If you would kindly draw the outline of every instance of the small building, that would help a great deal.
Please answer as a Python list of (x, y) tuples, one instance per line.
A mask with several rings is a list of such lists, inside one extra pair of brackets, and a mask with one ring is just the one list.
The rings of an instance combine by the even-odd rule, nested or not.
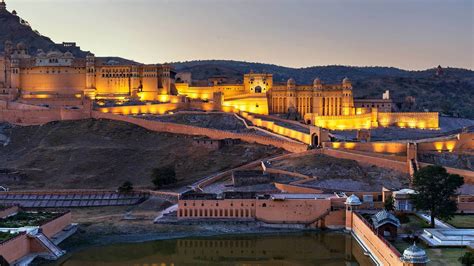
[(425, 265), (429, 262), (429, 260), (427, 256), (425, 251), (414, 243), (413, 245), (404, 250), (403, 255), (401, 259), (404, 263), (404, 265), (420, 265), (418, 266)]
[(397, 218), (391, 213), (385, 210), (382, 210), (377, 213), (371, 218), (373, 226), (376, 231), (378, 235), (386, 238), (395, 239), (397, 235), (397, 231), (400, 226), (400, 222), (398, 218)]
[(217, 139), (211, 139), (203, 137), (198, 137), (200, 138), (194, 138), (193, 141), (193, 145), (199, 147), (201, 147), (212, 150), (217, 150), (222, 148), (226, 146), (232, 146), (240, 143), (240, 139), (221, 139), (215, 140)]
[(246, 186), (268, 183), (272, 181), (272, 177), (271, 175), (260, 170), (238, 170), (232, 172), (232, 180), (235, 187)]
[(400, 189), (402, 190), (394, 191), (393, 194), (395, 208), (397, 211), (408, 212), (413, 212), (414, 209), (411, 198), (411, 195), (415, 194), (415, 191), (412, 189)]

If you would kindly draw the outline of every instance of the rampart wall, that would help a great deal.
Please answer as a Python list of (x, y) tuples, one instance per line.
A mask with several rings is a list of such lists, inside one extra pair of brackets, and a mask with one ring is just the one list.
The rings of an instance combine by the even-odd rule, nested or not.
[(291, 152), (299, 152), (304, 151), (308, 148), (306, 145), (294, 142), (285, 141), (280, 139), (272, 138), (249, 133), (238, 133), (219, 130), (214, 129), (204, 128), (187, 125), (162, 122), (117, 115), (93, 111), (91, 116), (96, 119), (107, 119), (126, 122), (134, 124), (153, 131), (189, 135), (206, 136), (213, 139), (223, 139), (228, 138), (235, 139), (239, 139), (243, 141), (253, 143), (253, 142), (265, 145), (270, 145), (284, 149)]
[(323, 154), (334, 157), (339, 158), (354, 160), (360, 163), (374, 165), (399, 171), (405, 173), (409, 173), (408, 166), (406, 162), (402, 162), (400, 161), (377, 157), (354, 153), (349, 152), (340, 150), (336, 150), (328, 148), (323, 148)]
[(0, 210), (0, 219), (2, 219), (12, 215), (18, 213), (19, 209), (19, 207), (17, 206), (10, 206), (12, 207), (8, 207), (2, 210)]
[(369, 224), (357, 213), (351, 211), (352, 219), (352, 231), (364, 244), (370, 251), (378, 260), (383, 265), (387, 265), (402, 266), (403, 264), (400, 258), (401, 256), (400, 252), (387, 241), (379, 237)]
[(52, 237), (72, 223), (72, 216), (71, 212), (66, 212), (66, 213), (47, 222), (40, 226), (42, 230), (43, 234), (50, 238)]
[(26, 233), (20, 233), (20, 234), (4, 242), (0, 243), (0, 248), (1, 254), (7, 262), (11, 263), (29, 254), (30, 250), (30, 242), (28, 237)]

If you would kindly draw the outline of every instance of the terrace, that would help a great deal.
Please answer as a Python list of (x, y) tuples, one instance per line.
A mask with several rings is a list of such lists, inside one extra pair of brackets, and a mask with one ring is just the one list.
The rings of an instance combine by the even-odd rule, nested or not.
[(59, 215), (58, 213), (44, 212), (26, 212), (22, 211), (14, 215), (4, 219), (0, 219), (0, 228), (17, 228), (31, 226), (39, 226), (55, 218)]

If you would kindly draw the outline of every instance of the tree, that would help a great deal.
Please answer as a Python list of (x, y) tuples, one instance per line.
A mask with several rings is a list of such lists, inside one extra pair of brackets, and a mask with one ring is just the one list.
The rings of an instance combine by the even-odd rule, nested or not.
[(474, 252), (466, 252), (463, 256), (458, 259), (459, 262), (463, 265), (470, 266), (474, 265)]
[(159, 188), (166, 185), (175, 184), (177, 181), (176, 177), (175, 168), (173, 165), (168, 165), (170, 166), (165, 166), (160, 168), (156, 168), (152, 169), (152, 181), (156, 188)]
[(385, 200), (384, 205), (384, 209), (390, 212), (390, 211), (394, 211), (395, 209), (395, 202), (393, 196), (390, 196)]
[(125, 181), (118, 189), (119, 192), (122, 193), (128, 193), (132, 191), (133, 191), (133, 184), (129, 181)]
[(413, 189), (417, 192), (411, 196), (415, 207), (417, 210), (426, 210), (430, 212), (431, 220), (430, 226), (435, 227), (435, 218), (437, 217), (445, 219), (451, 219), (457, 209), (457, 202), (453, 199), (456, 194), (457, 189), (465, 183), (462, 176), (455, 174), (449, 174), (444, 167), (437, 165), (433, 165), (422, 168), (414, 174), (413, 185)]

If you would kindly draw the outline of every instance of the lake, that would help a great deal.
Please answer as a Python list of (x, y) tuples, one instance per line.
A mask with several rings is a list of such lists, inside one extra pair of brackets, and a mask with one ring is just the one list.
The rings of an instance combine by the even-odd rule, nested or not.
[(347, 234), (335, 232), (307, 232), (295, 234), (260, 235), (238, 235), (195, 238), (186, 238), (136, 243), (115, 244), (106, 246), (86, 248), (76, 252), (70, 252), (60, 261), (56, 262), (57, 265), (65, 265), (70, 266), (81, 265), (156, 265), (160, 266), (169, 265), (334, 265), (373, 265), (370, 259), (364, 255), (362, 250), (354, 238)]

